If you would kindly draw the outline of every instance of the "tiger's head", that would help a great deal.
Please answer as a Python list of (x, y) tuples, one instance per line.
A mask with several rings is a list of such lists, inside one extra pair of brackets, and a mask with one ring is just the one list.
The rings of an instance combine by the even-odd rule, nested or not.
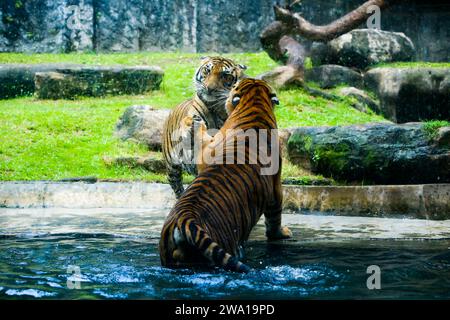
[(220, 104), (223, 105), (228, 97), (230, 91), (235, 83), (239, 80), (245, 77), (244, 71), (248, 68), (242, 64), (237, 64), (230, 59), (222, 57), (203, 57), (200, 66), (196, 71), (194, 79), (195, 86), (198, 97), (208, 106)]
[(242, 100), (245, 104), (245, 100), (242, 99), (248, 99), (258, 94), (260, 98), (265, 100), (270, 104), (272, 108), (279, 104), (279, 101), (276, 94), (274, 90), (266, 81), (248, 78), (246, 78), (239, 81), (235, 84), (230, 92), (225, 104), (228, 115), (230, 115), (237, 106)]

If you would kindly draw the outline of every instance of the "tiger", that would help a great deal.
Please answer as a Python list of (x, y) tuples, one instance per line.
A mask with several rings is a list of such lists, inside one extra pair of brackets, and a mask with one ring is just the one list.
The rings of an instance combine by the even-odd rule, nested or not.
[[(245, 146), (246, 163), (242, 164), (220, 164), (213, 163), (199, 168), (199, 174), (177, 201), (167, 217), (162, 228), (159, 246), (160, 257), (162, 266), (171, 268), (184, 267), (218, 267), (231, 271), (247, 273), (252, 269), (241, 261), (243, 257), (242, 247), (262, 214), (265, 216), (266, 236), (269, 240), (288, 239), (293, 233), (286, 227), (281, 227), (282, 198), (281, 173), (281, 161), (279, 144), (275, 145), (278, 150), (279, 170), (271, 175), (262, 175), (260, 159), (254, 164), (247, 163), (250, 155), (249, 146)], [(247, 78), (237, 82), (225, 104), (230, 115), (218, 133), (201, 149), (205, 150), (212, 145), (219, 145), (223, 152), (215, 156), (224, 158), (231, 156), (236, 159), (236, 137), (226, 135), (227, 130), (237, 131), (251, 129), (259, 130), (266, 129), (272, 135), (277, 126), (273, 110), (275, 105), (279, 103), (275, 93), (265, 81)], [(268, 142), (259, 139), (258, 146)], [(202, 135), (206, 126), (202, 123)], [(196, 119), (190, 119), (193, 123)]]
[(230, 59), (216, 56), (214, 57), (203, 57), (201, 63), (194, 76), (194, 83), (196, 92), (193, 98), (183, 102), (174, 108), (171, 112), (163, 125), (162, 138), (162, 148), (163, 158), (166, 164), (168, 177), (168, 181), (178, 199), (184, 190), (182, 182), (182, 172), (187, 172), (195, 176), (197, 173), (196, 166), (189, 161), (190, 157), (185, 150), (190, 149), (191, 145), (187, 145), (182, 141), (192, 141), (192, 137), (189, 139), (184, 138), (179, 134), (180, 128), (180, 121), (187, 116), (195, 115), (201, 118), (205, 123), (208, 129), (219, 129), (224, 123), (227, 117), (227, 113), (225, 109), (225, 102), (232, 87), (236, 82), (246, 76), (244, 71), (248, 68), (244, 65), (236, 63)]

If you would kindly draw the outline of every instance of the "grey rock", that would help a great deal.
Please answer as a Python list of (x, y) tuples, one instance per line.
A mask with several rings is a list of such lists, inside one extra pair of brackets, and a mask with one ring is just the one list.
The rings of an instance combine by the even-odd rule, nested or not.
[(114, 158), (108, 157), (103, 158), (104, 163), (109, 166), (115, 165), (122, 166), (126, 166), (132, 168), (136, 168), (140, 167), (154, 173), (166, 173), (166, 164), (164, 160), (163, 160), (161, 156), (150, 155), (148, 156), (144, 156), (140, 157), (136, 156), (122, 156)]
[[(240, 1), (234, 0), (162, 0), (156, 1), (134, 0), (50, 0), (19, 1), (24, 5), (16, 6), (17, 0), (2, 0), (0, 7), (0, 51), (13, 52), (65, 52), (73, 50), (101, 51), (176, 50), (202, 52), (214, 51), (227, 52), (261, 50), (258, 34), (274, 20), (273, 7), (279, 0), (256, 0)], [(403, 31), (417, 46), (417, 59), (428, 61), (450, 61), (450, 27), (450, 6), (430, 4), (426, 1), (409, 1), (405, 3), (399, 3), (382, 13), (382, 29), (389, 31)], [(361, 0), (304, 0), (294, 8), (305, 17), (318, 25), (326, 24), (361, 4)], [(311, 42), (302, 39), (302, 43), (309, 47)]]
[(337, 93), (342, 96), (355, 98), (358, 102), (351, 105), (358, 110), (365, 113), (369, 112), (368, 108), (373, 111), (380, 112), (379, 106), (379, 102), (375, 100), (371, 97), (364, 91), (360, 89), (353, 87), (343, 87), (338, 89)]
[(344, 84), (356, 87), (363, 87), (363, 78), (361, 73), (355, 71), (347, 67), (336, 65), (331, 64), (329, 65), (324, 65), (305, 70), (305, 80), (314, 82), (318, 84), (322, 88), (332, 88)]
[(132, 106), (126, 109), (124, 113), (119, 120), (116, 126), (115, 135), (123, 140), (127, 140), (130, 139), (147, 145), (150, 150), (161, 150), (162, 132), (164, 123), (170, 112), (170, 110), (158, 110), (146, 105), (142, 105), (140, 106)]
[(85, 66), (79, 67), (58, 68), (53, 72), (40, 72), (35, 74), (35, 85), (37, 97), (41, 99), (72, 99), (81, 96), (96, 96), (130, 94), (142, 94), (159, 89), (164, 73), (159, 67), (127, 67), (119, 66), (115, 67), (97, 66)]
[(25, 1), (5, 0), (0, 7), (3, 24), (0, 33), (0, 43), (6, 43), (6, 47), (0, 47), (0, 51), (39, 52), (53, 52), (55, 53), (73, 51), (93, 50), (93, 29), (94, 31), (92, 0), (59, 0), (51, 1), (43, 0)]
[(120, 0), (114, 1), (104, 0), (96, 1), (96, 23), (98, 26), (95, 33), (96, 39), (96, 46), (97, 50), (101, 51), (124, 52), (137, 51), (141, 50), (142, 40), (141, 32), (144, 28), (145, 20), (145, 16), (143, 11), (144, 5), (144, 0)]
[(288, 151), (287, 147), (289, 139), (293, 131), (293, 129), (286, 129), (282, 128), (284, 129), (278, 129), (279, 143), (282, 157), (287, 157), (288, 153)]
[(367, 72), (364, 77), (365, 86), (370, 90), (377, 94), (380, 101), (380, 111), (384, 116), (393, 121), (399, 123), (428, 120), (450, 120), (450, 68), (437, 68), (415, 67), (413, 68), (375, 68)]
[(442, 147), (446, 147), (450, 148), (450, 127), (442, 127), (438, 129), (438, 131), (435, 140), (438, 146)]
[(35, 74), (39, 72), (50, 72), (55, 71), (59, 68), (81, 67), (81, 65), (67, 64), (29, 64), (31, 65), (23, 64), (0, 64), (0, 99), (14, 98), (14, 97), (26, 95), (32, 95), (35, 91)]
[(309, 127), (297, 128), (292, 134), (288, 142), (289, 157), (292, 162), (312, 171), (340, 181), (385, 184), (443, 183), (450, 183), (450, 147), (446, 145), (437, 145), (426, 133), (421, 123), (413, 123), (401, 125), (381, 123), (355, 126), (327, 127)]
[(412, 61), (415, 55), (415, 48), (412, 42), (405, 34), (397, 32), (390, 32), (372, 29), (355, 29), (325, 44), (317, 44), (312, 46), (311, 53), (312, 60), (314, 65), (331, 64), (337, 64), (350, 67), (355, 67), (361, 69), (365, 69), (370, 66), (381, 63), (403, 61)]
[(156, 173), (165, 174), (167, 171), (166, 162), (160, 157), (156, 157), (151, 156), (147, 157), (142, 157), (138, 160), (137, 164), (142, 167), (151, 172)]

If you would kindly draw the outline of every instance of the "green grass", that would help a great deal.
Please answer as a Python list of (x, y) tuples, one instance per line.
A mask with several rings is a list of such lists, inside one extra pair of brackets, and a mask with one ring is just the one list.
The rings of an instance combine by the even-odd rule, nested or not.
[(351, 99), (346, 99), (342, 102), (334, 102), (321, 98), (310, 96), (301, 89), (293, 89), (284, 91), (278, 94), (281, 103), (276, 109), (276, 114), (279, 127), (283, 128), (299, 126), (323, 126), (327, 125), (332, 126), (342, 125), (361, 124), (365, 123), (386, 121), (383, 117), (373, 114), (369, 114), (363, 113), (351, 107), (349, 103)]
[[(38, 100), (33, 97), (26, 97), (8, 100), (0, 100), (0, 180), (25, 180), (58, 179), (85, 176), (95, 176), (101, 179), (143, 180), (165, 182), (165, 176), (153, 174), (143, 170), (124, 166), (107, 167), (101, 159), (106, 156), (143, 155), (147, 152), (146, 147), (128, 142), (123, 142), (113, 137), (114, 126), (126, 107), (135, 104), (148, 104), (158, 108), (171, 108), (192, 96), (193, 92), (192, 77), (201, 57), (206, 54), (168, 53), (101, 54), (22, 54), (0, 53), (0, 63), (69, 63), (111, 65), (117, 64), (132, 65), (158, 65), (166, 71), (161, 90), (145, 95), (96, 98), (85, 98), (73, 101), (69, 100)], [(292, 89), (279, 92), (280, 105), (275, 109), (279, 127), (330, 125), (344, 125), (383, 121), (381, 117), (372, 114), (368, 115), (353, 109), (346, 102), (336, 103), (324, 99), (311, 97), (301, 89)], [(264, 53), (243, 53), (224, 55), (248, 66), (248, 75), (253, 76), (272, 69), (276, 64)], [(287, 167), (283, 176), (302, 175), (293, 168)], [(192, 177), (185, 177), (188, 182)]]
[(430, 68), (450, 68), (450, 62), (395, 62), (391, 63), (384, 63), (378, 64), (370, 68), (382, 67), (403, 68), (417, 68), (421, 67)]
[(431, 140), (437, 137), (438, 131), (441, 127), (446, 127), (450, 126), (450, 122), (449, 121), (437, 120), (431, 120), (433, 121), (428, 121), (423, 124), (423, 129), (429, 140), (430, 139)]

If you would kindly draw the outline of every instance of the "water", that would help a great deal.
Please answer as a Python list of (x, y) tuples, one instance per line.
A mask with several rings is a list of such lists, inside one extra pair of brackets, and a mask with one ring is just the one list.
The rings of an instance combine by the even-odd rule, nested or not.
[[(68, 210), (55, 212), (41, 211), (4, 211), (0, 215), (0, 299), (200, 299), (223, 298), (272, 299), (339, 299), (382, 298), (413, 299), (417, 298), (436, 299), (450, 297), (450, 244), (449, 240), (423, 241), (383, 240), (343, 241), (289, 241), (270, 243), (262, 241), (263, 227), (258, 225), (246, 247), (247, 263), (255, 269), (250, 274), (244, 275), (217, 270), (173, 270), (161, 267), (157, 248), (163, 216), (150, 215), (148, 211), (128, 213), (103, 210), (72, 213)], [(368, 290), (366, 284), (367, 276), (366, 270), (369, 265), (378, 265), (381, 269), (381, 290)], [(78, 266), (81, 274), (77, 277), (71, 274), (72, 266)], [(296, 238), (300, 239), (302, 230), (293, 227)], [(80, 289), (73, 288), (74, 280), (79, 280)]]

